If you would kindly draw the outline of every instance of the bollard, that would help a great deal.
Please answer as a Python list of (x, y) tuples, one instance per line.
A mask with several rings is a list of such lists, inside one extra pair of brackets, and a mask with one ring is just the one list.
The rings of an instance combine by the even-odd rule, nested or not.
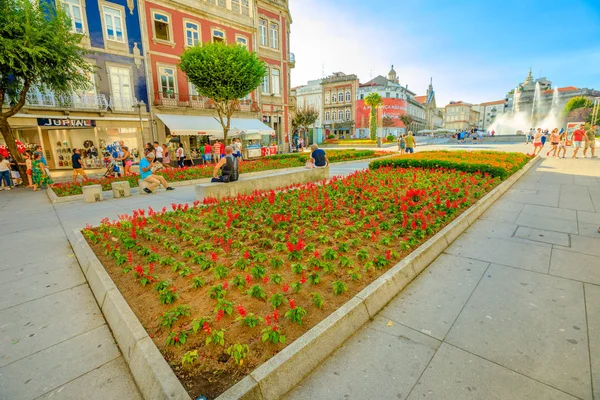
[(111, 187), (113, 192), (114, 198), (130, 197), (131, 195), (130, 186), (128, 181), (120, 181), (116, 182), (111, 182)]
[(99, 201), (103, 201), (102, 189), (102, 185), (91, 185), (87, 186), (83, 186), (82, 189), (83, 194), (84, 198), (84, 202), (89, 203), (93, 203)]

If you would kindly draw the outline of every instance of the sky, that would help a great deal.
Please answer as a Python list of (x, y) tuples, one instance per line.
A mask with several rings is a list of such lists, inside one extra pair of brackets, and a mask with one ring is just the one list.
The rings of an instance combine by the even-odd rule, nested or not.
[(292, 71), (292, 86), (297, 86), (338, 71), (348, 74), (357, 74), (362, 84), (378, 75), (386, 76), (393, 63), (401, 84), (419, 95), (424, 95), (432, 77), (438, 107), (443, 107), (452, 100), (476, 103), (503, 99), (507, 93), (525, 79), (531, 67), (534, 78), (545, 77), (558, 87), (571, 86), (600, 89), (600, 0), (312, 0), (289, 0), (292, 19), (290, 51), (296, 54), (296, 66)]

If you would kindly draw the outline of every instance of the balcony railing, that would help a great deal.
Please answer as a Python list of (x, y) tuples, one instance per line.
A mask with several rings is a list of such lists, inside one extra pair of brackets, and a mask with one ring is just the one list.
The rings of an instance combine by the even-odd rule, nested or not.
[(109, 106), (112, 111), (131, 112), (135, 109), (132, 107), (138, 103), (137, 99), (127, 96), (111, 96)]
[[(60, 109), (80, 109), (106, 111), (109, 104), (104, 94), (84, 94), (74, 93), (67, 95), (58, 95), (52, 92), (45, 92), (35, 89), (31, 89), (27, 94), (25, 107), (59, 108)], [(8, 100), (4, 103), (8, 105)]]
[[(191, 95), (167, 92), (158, 93), (155, 101), (155, 105), (170, 108), (187, 107), (195, 109), (214, 109), (215, 107), (214, 101), (206, 97), (199, 95)], [(237, 111), (246, 112), (259, 112), (258, 104), (250, 99), (242, 99), (238, 106)]]

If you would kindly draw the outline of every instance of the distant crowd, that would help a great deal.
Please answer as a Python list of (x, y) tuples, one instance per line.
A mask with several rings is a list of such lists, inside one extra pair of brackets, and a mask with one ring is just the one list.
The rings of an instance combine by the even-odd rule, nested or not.
[(533, 155), (541, 154), (546, 143), (549, 142), (551, 146), (550, 150), (545, 155), (549, 156), (566, 159), (567, 147), (573, 147), (572, 158), (578, 158), (578, 151), (583, 148), (583, 158), (587, 157), (588, 149), (591, 158), (598, 158), (595, 154), (597, 125), (591, 125), (586, 128), (586, 124), (580, 124), (580, 126), (570, 134), (564, 129), (554, 128), (551, 132), (547, 129), (537, 128), (531, 128), (526, 136), (526, 144), (533, 143), (534, 149)]

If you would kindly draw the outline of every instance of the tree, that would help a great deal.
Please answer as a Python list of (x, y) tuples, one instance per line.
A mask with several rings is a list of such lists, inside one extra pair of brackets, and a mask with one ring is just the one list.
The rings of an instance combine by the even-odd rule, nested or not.
[(407, 132), (405, 133), (408, 133), (409, 126), (414, 122), (414, 118), (411, 116), (407, 114), (403, 114), (405, 115), (401, 115), (399, 118), (405, 126)]
[(593, 102), (587, 98), (582, 96), (578, 96), (574, 97), (568, 101), (563, 109), (563, 116), (565, 117), (574, 110), (581, 108), (593, 108)]
[(593, 109), (585, 107), (587, 108), (578, 108), (573, 110), (565, 117), (565, 121), (568, 122), (591, 122), (592, 115), (592, 110)]
[(292, 120), (292, 126), (294, 130), (299, 129), (305, 129), (309, 127), (314, 124), (319, 117), (319, 111), (313, 106), (305, 106), (298, 109), (295, 114)]
[[(79, 89), (86, 89), (89, 84), (88, 75), (93, 72), (93, 67), (84, 60), (85, 50), (79, 46), (83, 35), (71, 32), (71, 23), (65, 11), (43, 2), (36, 6), (29, 0), (1, 0), (0, 8), (0, 129), (12, 156), (19, 164), (24, 162), (17, 149), (16, 140), (8, 120), (22, 109), (26, 102), (27, 94), (32, 87), (39, 86), (56, 94), (68, 94)], [(25, 166), (19, 165), (22, 176), (25, 176)]]
[(370, 136), (373, 141), (377, 138), (377, 108), (383, 104), (383, 100), (379, 94), (374, 92), (365, 97), (364, 101), (365, 105), (370, 106), (370, 113), (369, 124)]
[(230, 126), (231, 117), (236, 110), (240, 99), (246, 96), (258, 87), (267, 73), (266, 63), (254, 53), (249, 51), (241, 45), (229, 45), (218, 43), (207, 43), (189, 48), (181, 55), (179, 67), (187, 75), (188, 79), (197, 89), (198, 93), (214, 101), (215, 107), (224, 135), (224, 142), (226, 142)]

